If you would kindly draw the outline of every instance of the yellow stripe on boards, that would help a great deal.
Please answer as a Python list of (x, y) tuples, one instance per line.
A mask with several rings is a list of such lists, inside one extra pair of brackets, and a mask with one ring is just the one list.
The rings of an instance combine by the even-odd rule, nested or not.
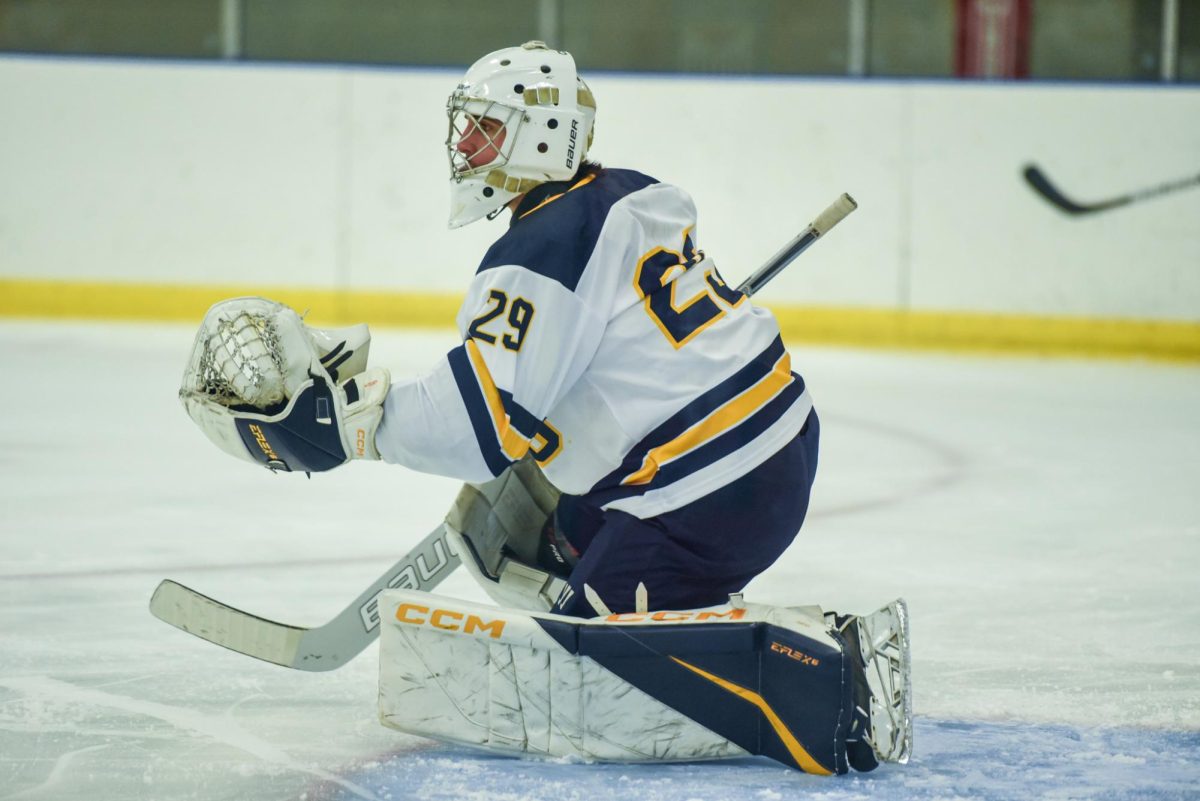
[(190, 322), (198, 325), (211, 305), (224, 299), (246, 296), (261, 296), (287, 305), (302, 314), (309, 311), (304, 321), (318, 325), (347, 325), (366, 321), (375, 326), (447, 328), (453, 326), (463, 297), (437, 293), (346, 291), (293, 287), (265, 286), (142, 284), (10, 279), (0, 279), (0, 316), (34, 318), (58, 318), (171, 322)]
[(856, 347), (960, 352), (975, 355), (1025, 355), (1106, 358), (1142, 358), (1180, 362), (1200, 362), (1200, 321), (1166, 321), (1110, 318), (1059, 317), (962, 312), (908, 312), (878, 309), (768, 306), (778, 319), (786, 343), (805, 342)]
[[(805, 307), (755, 301), (774, 312), (787, 343), (958, 352), (976, 355), (1029, 355), (1102, 358), (1138, 358), (1191, 363), (1200, 363), (1200, 321), (1177, 321), (892, 310), (860, 308)], [(305, 320), (318, 325), (343, 325), (368, 321), (373, 327), (452, 328), (463, 296), (439, 293), (319, 289), (271, 286), (208, 286), (26, 279), (0, 279), (0, 317), (188, 322), (198, 325), (209, 305), (230, 297), (257, 295), (283, 302), (300, 312), (312, 310)]]
[(468, 339), (465, 344), (469, 357), (486, 400), (501, 447), (508, 457), (515, 460), (522, 458), (530, 447), (530, 441), (522, 436), (510, 423), (510, 419), (504, 408), (503, 403), (478, 346), (473, 339)]
[(795, 762), (804, 772), (817, 775), (832, 775), (832, 771), (824, 767), (813, 758), (799, 742), (767, 702), (759, 694), (728, 681), (671, 655), (671, 660), (688, 669), (759, 708), (783, 743)]
[(648, 483), (654, 478), (660, 466), (700, 446), (741, 422), (773, 398), (793, 380), (790, 369), (790, 355), (785, 353), (775, 364), (770, 372), (747, 390), (719, 407), (702, 420), (691, 427), (678, 437), (651, 450), (646, 456), (640, 469), (623, 480), (622, 485), (640, 485)]

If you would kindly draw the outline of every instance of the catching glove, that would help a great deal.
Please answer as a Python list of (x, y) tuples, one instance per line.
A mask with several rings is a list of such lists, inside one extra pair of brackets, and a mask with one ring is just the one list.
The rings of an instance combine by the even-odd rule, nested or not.
[[(181, 403), (206, 436), (227, 453), (275, 470), (317, 472), (332, 469), (354, 458), (379, 459), (374, 439), (391, 379), (387, 370), (379, 368), (364, 371), (370, 338), (365, 324), (345, 329), (316, 329), (305, 326), (298, 315), (286, 306), (260, 298), (240, 298), (216, 304), (209, 311), (199, 331), (180, 391)], [(338, 373), (350, 376), (338, 383)]]

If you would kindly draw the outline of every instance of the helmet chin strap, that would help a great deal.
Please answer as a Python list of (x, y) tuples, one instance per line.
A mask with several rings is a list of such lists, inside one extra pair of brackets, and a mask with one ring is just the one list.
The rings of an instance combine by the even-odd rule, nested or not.
[(508, 204), (507, 203), (498, 207), (486, 215), (486, 219), (490, 222), (500, 215), (500, 213), (506, 209)]

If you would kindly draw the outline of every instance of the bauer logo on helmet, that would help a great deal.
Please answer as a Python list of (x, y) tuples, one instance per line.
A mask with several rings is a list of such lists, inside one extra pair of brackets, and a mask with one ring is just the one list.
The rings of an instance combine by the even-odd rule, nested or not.
[(578, 120), (572, 120), (567, 154), (566, 167), (571, 168), (574, 162), (577, 139), (578, 131)]

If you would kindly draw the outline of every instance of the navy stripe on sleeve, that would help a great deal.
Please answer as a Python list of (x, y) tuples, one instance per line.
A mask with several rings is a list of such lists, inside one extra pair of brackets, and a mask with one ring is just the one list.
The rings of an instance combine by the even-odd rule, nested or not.
[(488, 468), (494, 476), (498, 476), (513, 463), (503, 451), (499, 443), (492, 418), (464, 345), (450, 351), (447, 357), (460, 394), (463, 400), (483, 458)]

